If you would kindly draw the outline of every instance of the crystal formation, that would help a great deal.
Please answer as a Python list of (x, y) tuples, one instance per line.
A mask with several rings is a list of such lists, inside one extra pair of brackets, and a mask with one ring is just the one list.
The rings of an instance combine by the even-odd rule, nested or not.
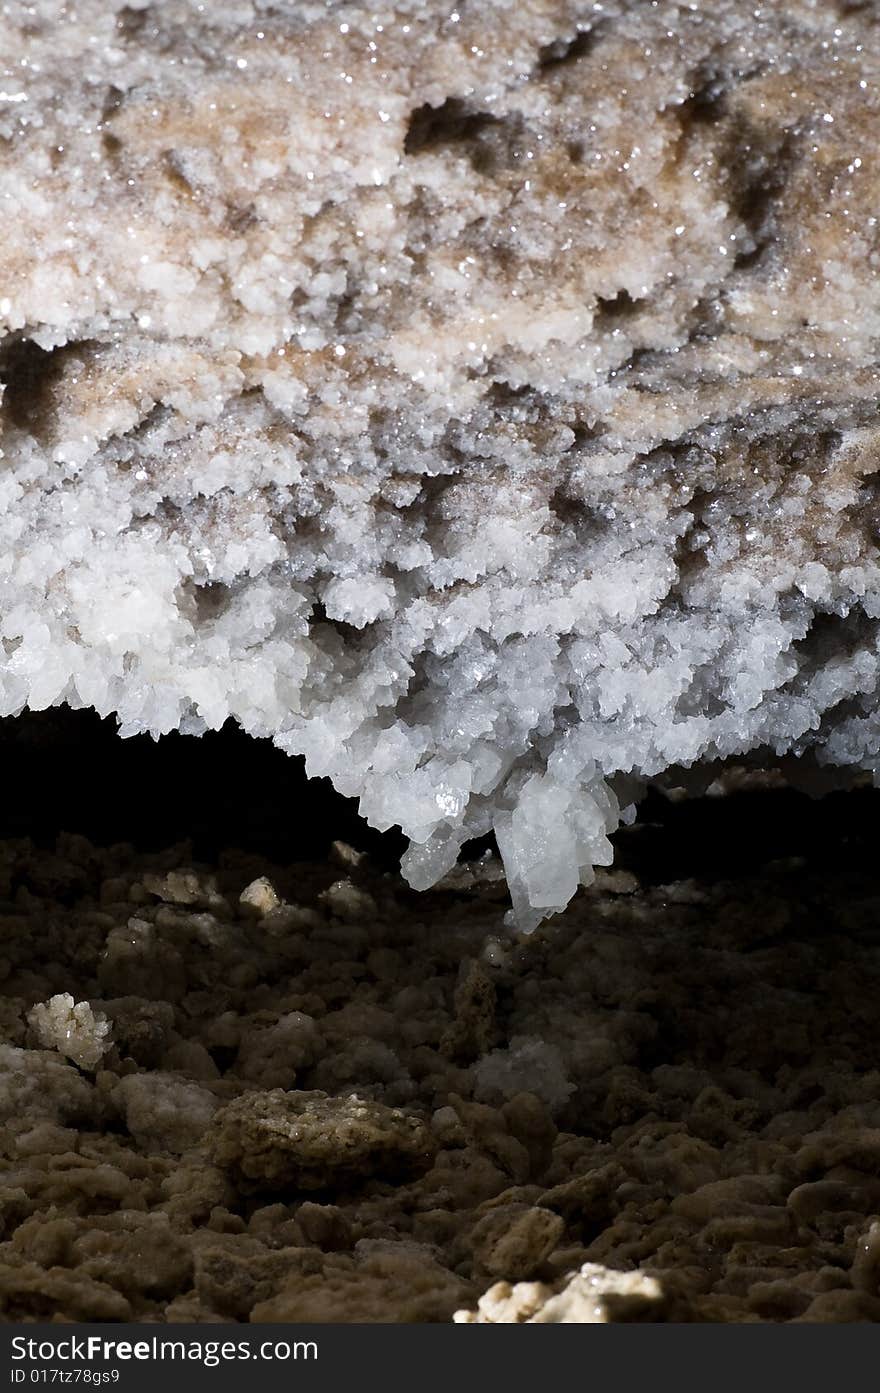
[(646, 780), (731, 759), (800, 756), (841, 769), (875, 771), (878, 743), (877, 379), (880, 38), (873, 4), (530, 0), (391, 1), (386, 8), (295, 0), (9, 2), (0, 25), (0, 353), (3, 382), (0, 482), (0, 711), (65, 703), (118, 713), (122, 734), (213, 729), (230, 717), (326, 774), (380, 829), (398, 824), (411, 840), (403, 870), (413, 886), (426, 887), (452, 868), (463, 840), (495, 831), (521, 927), (558, 909), (611, 853), (608, 837)]

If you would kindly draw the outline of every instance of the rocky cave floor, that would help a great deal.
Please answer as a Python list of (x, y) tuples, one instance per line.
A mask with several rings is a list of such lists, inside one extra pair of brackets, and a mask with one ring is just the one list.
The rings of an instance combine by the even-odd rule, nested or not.
[[(201, 862), (186, 842), (158, 852), (63, 833), (52, 848), (18, 836), (0, 842), (0, 1310), (5, 1320), (274, 1321), (445, 1321), (482, 1303), (482, 1319), (525, 1319), (585, 1263), (657, 1278), (597, 1307), (597, 1319), (716, 1321), (871, 1321), (880, 1319), (880, 893), (864, 792), (812, 804), (792, 832), (788, 796), (770, 791), (693, 805), (673, 827), (647, 821), (621, 836), (618, 865), (535, 935), (514, 937), (502, 925), (507, 889), (491, 850), (457, 869), (437, 891), (417, 896), (378, 858), (338, 841), (327, 856), (278, 865), (256, 851), (222, 851)], [(688, 829), (701, 828), (701, 873), (685, 877)]]

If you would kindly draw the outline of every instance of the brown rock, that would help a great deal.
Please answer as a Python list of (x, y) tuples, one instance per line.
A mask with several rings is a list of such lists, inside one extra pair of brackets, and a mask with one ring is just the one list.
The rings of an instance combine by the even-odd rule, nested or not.
[(427, 1170), (434, 1157), (434, 1144), (429, 1130), (417, 1116), (352, 1096), (332, 1098), (320, 1092), (288, 1092), (278, 1089), (241, 1096), (222, 1110), (215, 1120), (211, 1149), (218, 1164), (236, 1175), (243, 1185), (255, 1189), (289, 1186), (312, 1191), (333, 1185), (350, 1184), (376, 1176), (386, 1180)]
[(468, 1284), (436, 1263), (427, 1252), (413, 1245), (389, 1244), (376, 1253), (365, 1252), (360, 1261), (347, 1267), (328, 1269), (319, 1274), (290, 1280), (275, 1297), (255, 1307), (250, 1314), (252, 1322), (383, 1323), (418, 1323), (448, 1321), (469, 1288)]
[(515, 1280), (531, 1277), (556, 1246), (565, 1228), (563, 1218), (547, 1209), (513, 1204), (490, 1209), (476, 1224), (470, 1240), (475, 1259), (489, 1275)]

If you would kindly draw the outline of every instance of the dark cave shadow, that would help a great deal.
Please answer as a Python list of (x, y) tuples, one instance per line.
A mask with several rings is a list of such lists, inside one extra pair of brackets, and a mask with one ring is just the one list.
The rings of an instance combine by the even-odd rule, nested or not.
[(221, 730), (197, 738), (172, 733), (155, 740), (148, 735), (119, 739), (115, 718), (102, 719), (93, 711), (59, 707), (0, 720), (0, 767), (3, 795), (0, 799), (0, 838), (30, 837), (40, 846), (52, 845), (60, 832), (78, 833), (100, 846), (129, 841), (139, 850), (156, 851), (180, 841), (192, 841), (195, 859), (211, 861), (224, 849), (237, 848), (262, 854), (278, 864), (325, 858), (334, 840), (347, 841), (389, 870), (398, 864), (407, 841), (399, 831), (376, 833), (358, 814), (357, 801), (338, 794), (327, 779), (307, 779), (303, 759), (286, 756), (268, 740), (249, 737), (230, 719)]
[[(279, 864), (325, 858), (336, 839), (367, 853), (379, 868), (396, 869), (407, 842), (399, 829), (378, 833), (359, 814), (356, 800), (337, 794), (327, 779), (307, 779), (303, 760), (282, 754), (269, 740), (249, 737), (230, 719), (221, 730), (198, 738), (182, 735), (118, 737), (115, 719), (64, 706), (0, 719), (0, 838), (30, 837), (41, 846), (52, 845), (61, 831), (82, 834), (100, 846), (124, 841), (149, 852), (189, 839), (196, 859), (211, 860), (230, 847), (258, 853)], [(637, 824), (614, 835), (616, 866), (631, 870), (645, 882), (657, 884), (685, 878), (714, 880), (742, 877), (773, 861), (800, 857), (811, 870), (874, 872), (880, 828), (880, 791), (866, 787), (814, 798), (788, 787), (674, 801), (659, 792), (650, 792), (640, 806)], [(496, 848), (492, 835), (465, 844), (463, 855), (469, 859)]]

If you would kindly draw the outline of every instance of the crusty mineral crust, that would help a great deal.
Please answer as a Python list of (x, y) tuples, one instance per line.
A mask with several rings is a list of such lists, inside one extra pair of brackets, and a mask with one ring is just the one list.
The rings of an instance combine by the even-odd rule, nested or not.
[(277, 1191), (287, 1185), (296, 1190), (320, 1190), (332, 1185), (351, 1185), (376, 1176), (388, 1182), (429, 1170), (437, 1150), (431, 1133), (419, 1117), (353, 1095), (333, 1098), (319, 1091), (287, 1092), (280, 1088), (266, 1092), (245, 1093), (219, 1113), (209, 1147), (216, 1164), (232, 1173), (244, 1189)]
[(711, 760), (811, 752), (824, 763), (874, 772), (878, 746), (877, 369), (880, 46), (875, 7), (804, 0), (769, 5), (483, 0), (460, 7), (402, 0), (380, 13), (360, 4), (81, 0), (11, 0), (0, 28), (2, 467), (0, 474), (0, 711), (68, 702), (119, 714), (123, 732), (202, 731), (232, 717), (331, 777), (377, 827), (399, 824), (412, 841), (404, 872), (420, 888), (449, 870), (463, 839), (496, 829), (520, 925), (535, 925), (610, 856), (607, 835), (646, 777)]

